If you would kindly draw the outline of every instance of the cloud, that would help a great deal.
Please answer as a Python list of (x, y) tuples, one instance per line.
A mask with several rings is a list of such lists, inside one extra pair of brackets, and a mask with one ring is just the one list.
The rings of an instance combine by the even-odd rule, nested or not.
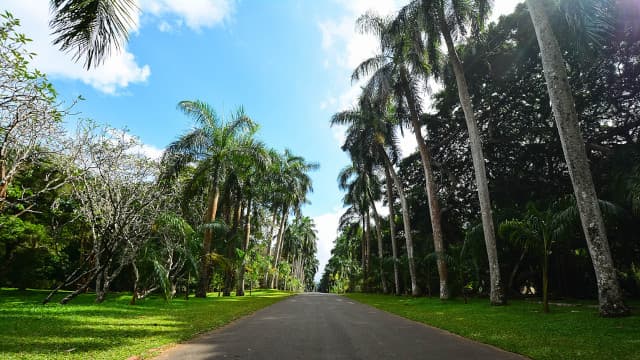
[(319, 281), (322, 276), (327, 263), (331, 255), (331, 251), (334, 245), (334, 242), (337, 236), (337, 231), (340, 217), (344, 211), (341, 207), (336, 207), (334, 211), (317, 216), (313, 218), (317, 232), (317, 256), (320, 265), (315, 277), (315, 281)]
[[(49, 7), (42, 4), (41, 0), (10, 1), (5, 5), (14, 16), (22, 21), (19, 31), (33, 40), (26, 47), (38, 55), (31, 61), (34, 67), (54, 78), (58, 77), (80, 81), (91, 86), (100, 91), (109, 94), (115, 94), (120, 89), (126, 88), (130, 83), (141, 83), (146, 81), (151, 73), (149, 65), (138, 65), (135, 56), (126, 50), (114, 54), (106, 60), (104, 64), (98, 68), (87, 71), (83, 68), (82, 63), (73, 62), (71, 55), (62, 52), (52, 45), (53, 36), (49, 35), (51, 31), (48, 26), (49, 16)], [(134, 21), (132, 31), (136, 31), (138, 21)]]
[[(160, 31), (171, 31), (176, 27), (180, 27), (183, 23), (192, 30), (199, 31), (203, 28), (210, 28), (228, 21), (234, 13), (236, 4), (236, 0), (191, 0), (187, 1), (183, 0), (138, 0), (140, 8), (143, 14), (149, 14), (156, 18), (161, 19), (159, 27)], [(167, 19), (179, 19), (171, 24)]]
[[(77, 80), (107, 94), (117, 94), (132, 84), (145, 83), (151, 74), (151, 67), (147, 64), (138, 64), (135, 55), (126, 46), (121, 51), (113, 53), (101, 66), (88, 71), (83, 68), (82, 62), (77, 63), (73, 61), (72, 54), (64, 53), (52, 44), (53, 38), (50, 34), (48, 23), (50, 16), (48, 4), (43, 4), (44, 0), (14, 0), (4, 3), (5, 8), (21, 21), (20, 31), (33, 41), (27, 45), (29, 51), (35, 52), (37, 56), (32, 60), (32, 66), (54, 78)], [(235, 0), (138, 0), (138, 8), (153, 22), (158, 22), (158, 29), (164, 32), (171, 31), (184, 25), (195, 31), (221, 24), (230, 19), (235, 9)], [(140, 32), (140, 12), (135, 12), (132, 17), (130, 33), (135, 34)]]

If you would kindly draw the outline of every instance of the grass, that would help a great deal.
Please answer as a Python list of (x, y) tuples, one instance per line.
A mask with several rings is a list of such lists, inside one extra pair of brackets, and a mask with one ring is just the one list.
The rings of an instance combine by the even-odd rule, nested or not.
[(540, 304), (527, 301), (511, 301), (507, 307), (491, 307), (486, 299), (470, 299), (469, 304), (464, 304), (463, 300), (442, 301), (436, 298), (416, 298), (354, 293), (346, 295), (352, 299), (404, 317), (416, 321), (431, 325), (468, 338), (536, 359), (640, 359), (640, 316), (638, 309), (640, 303), (636, 302), (631, 304), (635, 311), (632, 317), (607, 319), (598, 317), (597, 309), (584, 306), (567, 307), (551, 306), (551, 314), (542, 313)]
[(0, 359), (124, 359), (135, 355), (147, 358), (157, 354), (161, 348), (193, 337), (203, 332), (220, 327), (236, 319), (279, 301), (291, 293), (272, 290), (254, 291), (252, 296), (236, 297), (218, 297), (212, 294), (206, 299), (191, 298), (187, 301), (182, 298), (167, 302), (158, 298), (145, 299), (134, 306), (129, 306), (130, 294), (113, 294), (102, 304), (94, 304), (95, 295), (90, 294), (82, 295), (67, 305), (62, 306), (56, 303), (64, 294), (54, 298), (54, 303), (44, 306), (39, 304), (48, 292), (43, 290), (20, 291), (0, 288)]

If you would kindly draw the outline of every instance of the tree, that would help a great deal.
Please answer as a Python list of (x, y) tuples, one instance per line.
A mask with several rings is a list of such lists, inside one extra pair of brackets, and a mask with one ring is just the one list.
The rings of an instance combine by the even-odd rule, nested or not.
[(409, 212), (409, 208), (401, 182), (393, 166), (390, 153), (394, 160), (398, 158), (392, 123), (382, 121), (382, 115), (377, 114), (366, 98), (361, 98), (360, 108), (345, 111), (335, 114), (331, 121), (332, 125), (348, 125), (346, 140), (342, 147), (344, 151), (349, 151), (352, 156), (368, 156), (375, 157), (384, 167), (395, 184), (401, 204), (403, 215), (404, 233), (407, 251), (412, 295), (417, 297), (420, 292), (417, 281)]
[(220, 196), (221, 185), (226, 172), (232, 163), (232, 158), (249, 150), (252, 144), (251, 140), (253, 135), (257, 130), (257, 126), (244, 112), (241, 107), (226, 123), (220, 119), (212, 107), (202, 101), (183, 101), (178, 104), (178, 108), (196, 121), (198, 127), (188, 133), (183, 135), (168, 146), (162, 158), (163, 170), (161, 178), (164, 182), (173, 180), (195, 162), (195, 170), (192, 178), (187, 186), (186, 197), (194, 196), (200, 192), (202, 188), (207, 188), (207, 207), (203, 221), (205, 225), (199, 275), (199, 280), (196, 292), (196, 297), (205, 297), (211, 278), (209, 258)]
[[(31, 201), (42, 193), (56, 189), (65, 184), (68, 174), (61, 170), (67, 168), (61, 165), (70, 162), (54, 155), (65, 152), (65, 136), (61, 121), (66, 111), (58, 110), (56, 102), (56, 92), (46, 76), (37, 70), (30, 69), (29, 62), (35, 54), (29, 52), (25, 47), (30, 40), (24, 35), (17, 32), (20, 22), (7, 12), (0, 16), (0, 102), (0, 213), (7, 211), (7, 207), (12, 206), (16, 207), (12, 213), (19, 216), (30, 210), (34, 205)], [(60, 162), (60, 166), (50, 167), (54, 171), (46, 174), (40, 188), (27, 190), (20, 187), (12, 187), (15, 178), (30, 165), (46, 160)], [(7, 200), (11, 192), (18, 201), (11, 203)]]
[[(579, 126), (579, 121), (567, 76), (565, 63), (563, 59), (561, 50), (550, 23), (544, 0), (527, 0), (527, 4), (537, 37), (548, 91), (565, 158), (571, 179), (585, 236), (597, 279), (600, 314), (605, 317), (624, 316), (629, 314), (629, 309), (624, 305), (614, 266), (604, 223), (591, 173), (583, 139)], [(596, 7), (592, 10), (601, 10)]]
[(114, 51), (119, 51), (127, 41), (129, 31), (134, 25), (134, 13), (138, 10), (134, 0), (50, 0), (52, 12), (52, 18), (49, 24), (55, 37), (53, 45), (58, 45), (61, 51), (73, 52), (73, 57), (76, 62), (83, 59), (86, 70), (98, 66)]
[(445, 40), (449, 61), (455, 76), (460, 103), (463, 110), (469, 137), (469, 144), (472, 155), (488, 259), (490, 272), (491, 286), (490, 302), (494, 305), (501, 305), (505, 303), (505, 298), (500, 273), (491, 204), (481, 138), (475, 118), (472, 102), (463, 66), (455, 47), (452, 34), (456, 32), (463, 35), (467, 33), (467, 28), (471, 27), (474, 33), (478, 33), (482, 27), (490, 9), (490, 2), (485, 0), (466, 1), (462, 0), (415, 0), (402, 8), (398, 16), (398, 22), (406, 24), (420, 24), (425, 35), (427, 51), (430, 55), (430, 61), (435, 69), (439, 67), (437, 54), (441, 36)]
[[(363, 89), (364, 95), (380, 104), (377, 106), (385, 107), (390, 100), (395, 100), (396, 112), (401, 120), (407, 118), (416, 138), (425, 176), (425, 186), (429, 208), (429, 218), (432, 228), (433, 240), (437, 255), (437, 263), (440, 282), (440, 299), (446, 299), (450, 297), (448, 282), (448, 273), (447, 266), (444, 256), (444, 244), (441, 220), (441, 214), (436, 185), (431, 162), (431, 155), (423, 136), (420, 118), (421, 109), (418, 91), (420, 84), (429, 74), (429, 68), (423, 47), (420, 34), (416, 27), (407, 26), (400, 30), (392, 29), (389, 21), (367, 13), (358, 19), (358, 23), (363, 30), (375, 34), (380, 38), (381, 54), (364, 61), (353, 71), (352, 80), (358, 80), (369, 74), (371, 78)], [(404, 114), (406, 109), (409, 114)]]
[(91, 247), (77, 270), (81, 275), (67, 283), (81, 282), (76, 290), (60, 301), (63, 305), (82, 292), (95, 280), (96, 302), (104, 301), (112, 283), (126, 266), (131, 265), (146, 242), (161, 200), (154, 181), (157, 175), (157, 165), (142, 155), (135, 152), (135, 147), (139, 144), (136, 139), (124, 132), (106, 127), (100, 127), (92, 122), (79, 124), (76, 139), (79, 156), (73, 165), (80, 170), (80, 175), (71, 184), (71, 196), (78, 204), (77, 212), (79, 217), (88, 224), (91, 236)]

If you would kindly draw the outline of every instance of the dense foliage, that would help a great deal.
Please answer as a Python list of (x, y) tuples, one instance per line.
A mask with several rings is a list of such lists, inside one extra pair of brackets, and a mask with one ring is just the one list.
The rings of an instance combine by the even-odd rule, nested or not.
[(233, 291), (240, 296), (258, 286), (297, 290), (311, 289), (318, 264), (316, 258), (316, 231), (312, 220), (302, 214), (301, 207), (312, 187), (309, 173), (318, 167), (287, 150), (282, 153), (268, 147), (255, 137), (259, 126), (241, 109), (225, 121), (206, 103), (199, 101), (182, 101), (177, 108), (195, 121), (196, 128), (169, 145), (161, 159), (150, 159), (143, 153), (140, 141), (126, 132), (88, 120), (65, 125), (67, 111), (58, 102), (56, 93), (44, 74), (30, 68), (29, 61), (34, 55), (27, 50), (29, 39), (18, 31), (19, 21), (6, 12), (0, 22), (0, 176), (0, 287), (53, 288), (43, 302), (50, 302), (59, 290), (73, 290), (60, 300), (63, 305), (85, 291), (96, 291), (96, 302), (102, 302), (111, 290), (132, 291), (131, 304), (155, 292), (170, 300), (180, 292), (187, 296), (195, 287), (197, 295), (203, 297), (214, 289), (229, 296)]
[[(512, 14), (504, 16), (475, 36), (466, 37), (456, 48), (463, 66), (483, 147), (497, 238), (497, 248), (503, 282), (510, 296), (540, 295), (546, 285), (551, 298), (592, 298), (597, 296), (596, 278), (580, 223), (580, 219), (548, 95), (536, 38), (528, 8), (520, 3)], [(554, 31), (562, 48), (593, 178), (603, 214), (614, 264), (624, 296), (640, 297), (640, 221), (638, 209), (638, 189), (640, 110), (640, 36), (637, 4), (621, 1), (606, 9), (610, 25), (601, 46), (596, 46), (584, 24), (569, 21), (565, 6), (548, 8)], [(411, 154), (396, 164), (408, 202), (419, 288), (426, 294), (437, 294), (439, 290), (438, 256), (446, 258), (450, 291), (458, 295), (487, 295), (490, 288), (489, 271), (474, 177), (474, 169), (468, 148), (469, 138), (453, 72), (447, 62), (442, 64), (439, 78), (443, 86), (437, 93), (426, 95), (417, 88), (418, 96), (429, 96), (432, 106), (420, 115), (421, 126), (427, 133), (425, 141), (431, 156), (445, 242), (444, 255), (435, 251), (422, 163), (419, 153)], [(391, 200), (394, 217), (373, 225), (351, 222), (343, 225), (320, 285), (324, 291), (385, 290), (381, 276), (390, 279), (393, 272), (392, 245), (389, 236), (391, 222), (403, 237), (401, 207), (395, 195)], [(406, 116), (407, 96), (386, 104), (381, 120), (391, 124), (402, 124)], [(371, 246), (366, 236), (367, 226), (380, 228), (383, 240), (383, 256), (359, 257), (361, 250)], [(400, 292), (411, 292), (407, 250), (399, 240)], [(383, 171), (374, 169), (372, 185), (376, 193), (386, 194)], [(362, 162), (354, 147), (345, 142), (344, 150), (349, 152), (355, 164)], [(356, 111), (364, 112), (368, 99), (361, 99)], [(377, 271), (376, 263), (382, 263), (382, 271)], [(370, 207), (362, 210), (362, 215), (370, 212)], [(569, 6), (570, 0), (559, 4)]]

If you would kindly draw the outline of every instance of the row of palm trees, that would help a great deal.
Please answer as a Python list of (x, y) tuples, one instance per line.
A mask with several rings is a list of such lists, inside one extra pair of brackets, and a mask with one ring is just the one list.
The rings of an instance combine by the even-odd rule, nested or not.
[[(352, 81), (366, 80), (357, 107), (334, 115), (330, 123), (348, 126), (346, 140), (342, 148), (349, 153), (353, 164), (340, 177), (341, 186), (349, 192), (344, 201), (363, 217), (364, 242), (368, 236), (369, 210), (373, 210), (377, 228), (380, 221), (374, 203), (378, 194), (377, 174), (384, 173), (387, 185), (387, 200), (389, 205), (396, 294), (398, 290), (397, 252), (394, 235), (392, 206), (393, 202), (392, 184), (400, 199), (412, 294), (418, 295), (409, 210), (401, 181), (393, 167), (399, 157), (396, 144), (395, 127), (410, 127), (416, 138), (426, 181), (425, 185), (440, 283), (440, 297), (447, 300), (450, 296), (447, 263), (444, 256), (444, 247), (440, 208), (430, 152), (423, 135), (421, 122), (423, 90), (428, 79), (438, 80), (446, 65), (450, 66), (455, 77), (460, 105), (463, 111), (468, 132), (490, 275), (490, 303), (500, 306), (506, 302), (503, 283), (501, 279), (493, 218), (482, 144), (462, 63), (458, 55), (454, 37), (461, 41), (467, 33), (480, 34), (490, 10), (490, 2), (485, 0), (415, 0), (402, 7), (394, 17), (384, 18), (368, 13), (358, 18), (357, 25), (363, 32), (375, 35), (379, 41), (380, 53), (362, 62), (353, 72)], [(617, 316), (627, 314), (628, 310), (623, 303), (591, 174), (566, 73), (565, 62), (549, 22), (545, 0), (527, 0), (527, 6), (536, 31), (545, 77), (554, 115), (572, 182), (583, 229), (597, 278), (600, 308), (602, 316)], [(585, 13), (575, 17), (604, 13), (593, 9), (603, 1), (594, 1), (584, 5)], [(363, 264), (366, 263), (367, 249), (363, 244)], [(379, 251), (381, 255), (381, 237), (378, 231)], [(385, 279), (382, 275), (382, 288), (386, 288)], [(446, 57), (440, 52), (446, 48)]]
[[(162, 158), (163, 172), (161, 180), (168, 186), (181, 179), (183, 183), (182, 202), (187, 204), (204, 193), (206, 200), (201, 222), (203, 230), (202, 248), (199, 266), (199, 276), (196, 296), (205, 297), (212, 281), (212, 268), (222, 258), (231, 259), (235, 258), (236, 242), (242, 256), (237, 273), (237, 295), (244, 295), (245, 273), (249, 259), (247, 255), (252, 244), (252, 220), (265, 213), (271, 213), (271, 222), (263, 218), (259, 226), (267, 224), (263, 236), (265, 256), (272, 261), (272, 270), (265, 272), (264, 283), (277, 288), (279, 272), (273, 270), (278, 268), (286, 252), (297, 278), (304, 282), (304, 269), (314, 264), (316, 247), (313, 222), (301, 215), (301, 205), (307, 202), (307, 194), (313, 190), (309, 172), (319, 167), (286, 150), (282, 155), (254, 138), (258, 127), (240, 107), (228, 120), (221, 119), (211, 106), (201, 101), (181, 101), (177, 107), (196, 122), (196, 127), (169, 145)], [(224, 289), (227, 296), (233, 286), (229, 283), (234, 277), (231, 267), (227, 266)], [(305, 231), (300, 230), (299, 222), (307, 219)], [(296, 220), (289, 224), (288, 217), (291, 212), (296, 216)], [(296, 236), (285, 237), (285, 233), (296, 229)], [(285, 250), (285, 242), (288, 238), (290, 243)], [(278, 229), (273, 243), (274, 229)], [(218, 253), (224, 248), (225, 254)], [(240, 239), (234, 243), (234, 238)]]

